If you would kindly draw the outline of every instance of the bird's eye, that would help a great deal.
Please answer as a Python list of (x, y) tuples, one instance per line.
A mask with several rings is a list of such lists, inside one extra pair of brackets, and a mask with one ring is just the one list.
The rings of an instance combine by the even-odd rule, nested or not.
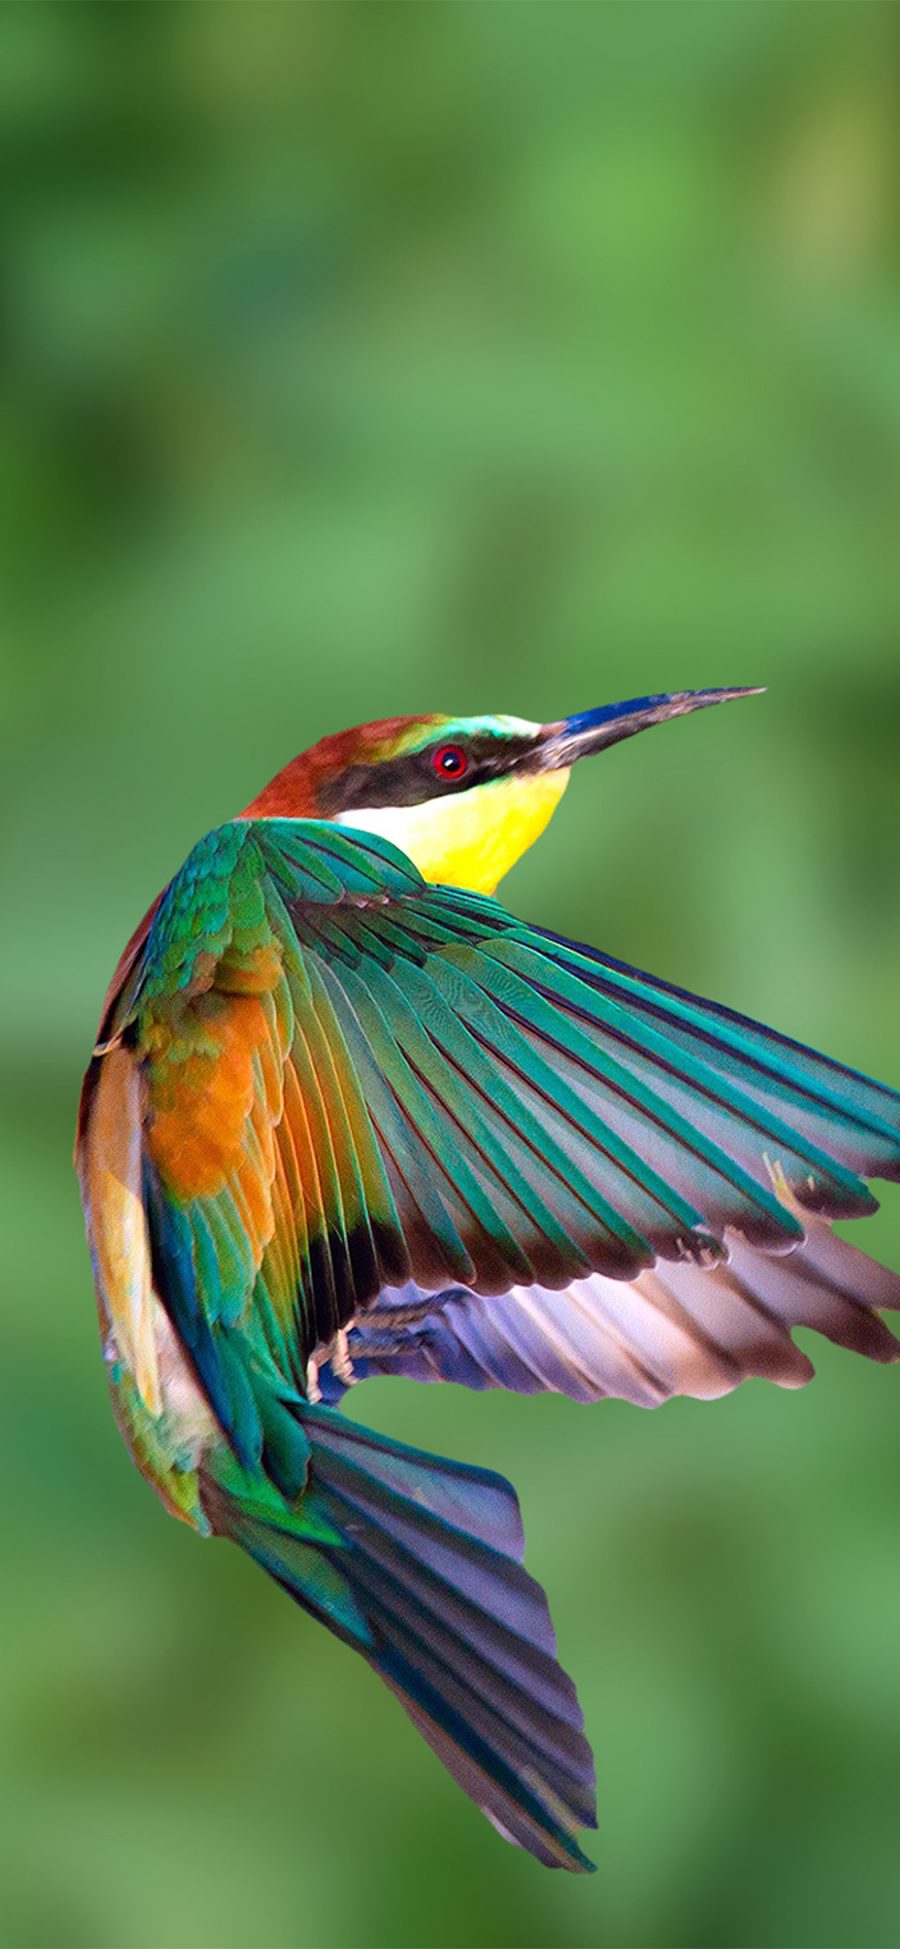
[(468, 768), (468, 759), (464, 750), (458, 745), (446, 744), (437, 748), (432, 755), (432, 769), (439, 778), (448, 781), (454, 781), (463, 777)]

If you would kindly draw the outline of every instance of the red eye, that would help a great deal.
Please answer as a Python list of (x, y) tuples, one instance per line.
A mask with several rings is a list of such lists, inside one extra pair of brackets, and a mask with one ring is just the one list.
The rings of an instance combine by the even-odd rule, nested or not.
[(463, 777), (468, 768), (468, 760), (465, 751), (457, 745), (447, 744), (439, 747), (434, 751), (431, 761), (433, 770), (438, 777), (447, 781), (454, 781)]

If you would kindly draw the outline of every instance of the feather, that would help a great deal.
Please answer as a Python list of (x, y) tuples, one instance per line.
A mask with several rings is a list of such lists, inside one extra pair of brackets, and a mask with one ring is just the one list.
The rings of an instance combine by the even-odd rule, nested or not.
[[(352, 1374), (358, 1380), (373, 1374), (406, 1374), (422, 1381), (449, 1380), (475, 1388), (498, 1387), (521, 1393), (558, 1392), (583, 1401), (617, 1397), (651, 1408), (678, 1394), (708, 1399), (731, 1391), (745, 1379), (757, 1375), (789, 1388), (811, 1379), (813, 1364), (791, 1337), (794, 1327), (812, 1327), (836, 1343), (882, 1363), (900, 1358), (900, 1343), (880, 1317), (881, 1309), (900, 1310), (900, 1276), (877, 1264), (818, 1220), (810, 1220), (804, 1243), (788, 1255), (769, 1255), (733, 1239), (728, 1263), (711, 1267), (661, 1262), (629, 1284), (594, 1274), (561, 1292), (517, 1285), (501, 1296), (487, 1297), (459, 1286), (429, 1295), (413, 1285), (387, 1291), (347, 1336)], [(326, 1364), (319, 1373), (325, 1399), (338, 1399), (343, 1386)]]
[(544, 1594), (522, 1568), (522, 1529), (514, 1492), (501, 1477), (403, 1447), (312, 1406), (297, 1410), (310, 1445), (309, 1489), (296, 1511), (260, 1491), (231, 1464), (212, 1462), (203, 1479), (203, 1504), (214, 1528), (241, 1544), (293, 1597), (365, 1656), (459, 1783), (508, 1838), (526, 1847), (546, 1864), (584, 1871), (591, 1866), (576, 1843), (577, 1828), (595, 1825), (593, 1765), (574, 1688), (556, 1660), (555, 1640)]

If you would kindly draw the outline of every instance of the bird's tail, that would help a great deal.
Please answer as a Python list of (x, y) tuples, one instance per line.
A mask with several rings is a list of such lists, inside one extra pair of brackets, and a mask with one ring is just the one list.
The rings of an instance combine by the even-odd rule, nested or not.
[(503, 1477), (403, 1446), (360, 1427), (327, 1408), (305, 1404), (300, 1412), (311, 1452), (307, 1488), (295, 1506), (230, 1461), (219, 1464), (204, 1483), (204, 1500), (216, 1531), (237, 1541), (303, 1606), (367, 1658), (459, 1784), (505, 1836), (548, 1865), (583, 1871), (593, 1867), (577, 1846), (577, 1829), (595, 1825), (593, 1762), (573, 1684), (556, 1661), (554, 1636), (544, 1593), (522, 1568), (523, 1539), (516, 1494)]

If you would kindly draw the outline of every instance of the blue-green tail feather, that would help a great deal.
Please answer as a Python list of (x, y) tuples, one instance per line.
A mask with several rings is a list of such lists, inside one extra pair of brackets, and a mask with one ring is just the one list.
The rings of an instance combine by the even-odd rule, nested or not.
[(515, 1494), (502, 1477), (394, 1444), (323, 1407), (306, 1405), (298, 1411), (311, 1448), (307, 1492), (292, 1506), (262, 1477), (250, 1475), (224, 1454), (204, 1483), (204, 1499), (214, 1528), (241, 1544), (297, 1601), (362, 1653), (391, 1689), (453, 1776), (502, 1833), (549, 1865), (584, 1871), (592, 1867), (577, 1845), (578, 1828), (595, 1825), (593, 1765), (574, 1688), (556, 1660), (554, 1636), (544, 1593), (522, 1568), (523, 1539)]

